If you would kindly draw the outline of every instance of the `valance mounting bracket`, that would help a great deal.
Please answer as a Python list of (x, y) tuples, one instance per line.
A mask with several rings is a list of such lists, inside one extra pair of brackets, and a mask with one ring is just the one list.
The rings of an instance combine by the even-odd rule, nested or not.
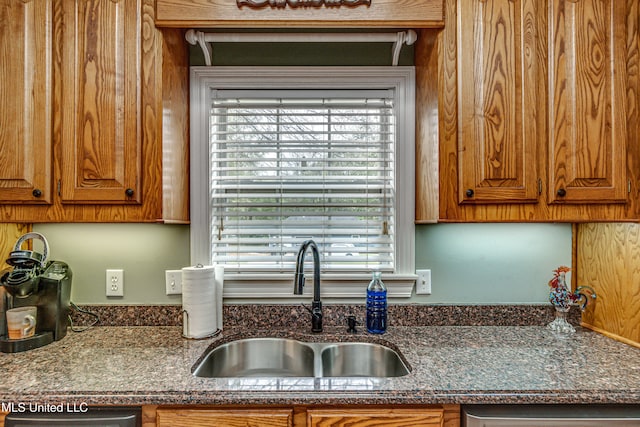
[(191, 29), (185, 35), (186, 40), (193, 45), (200, 45), (205, 58), (205, 65), (212, 66), (212, 48), (208, 43), (223, 42), (249, 42), (253, 43), (260, 42), (274, 43), (283, 42), (313, 42), (335, 43), (340, 42), (368, 43), (373, 42), (393, 42), (392, 65), (397, 67), (401, 50), (403, 45), (412, 45), (417, 39), (417, 33), (413, 30), (402, 31), (395, 33), (208, 33)]

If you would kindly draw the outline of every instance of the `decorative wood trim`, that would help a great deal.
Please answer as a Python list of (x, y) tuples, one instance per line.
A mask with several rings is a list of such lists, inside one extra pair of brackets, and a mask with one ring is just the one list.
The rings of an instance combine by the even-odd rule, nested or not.
[(274, 8), (284, 8), (288, 7), (292, 8), (296, 8), (300, 7), (305, 8), (319, 8), (323, 6), (328, 7), (340, 7), (342, 6), (353, 7), (365, 5), (366, 6), (370, 6), (372, 0), (236, 0), (237, 5), (240, 9), (244, 6), (252, 8), (263, 8), (267, 6)]
[[(440, 28), (444, 26), (443, 11), (443, 1), (439, 0), (258, 0), (238, 0), (245, 7), (241, 7), (231, 0), (156, 0), (156, 26), (187, 28), (319, 28)], [(364, 7), (355, 7), (361, 3)]]

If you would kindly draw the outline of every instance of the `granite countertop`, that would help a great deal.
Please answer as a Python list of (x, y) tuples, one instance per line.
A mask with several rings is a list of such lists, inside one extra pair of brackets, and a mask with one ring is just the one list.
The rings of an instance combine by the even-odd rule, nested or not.
[[(342, 404), (390, 403), (394, 404), (499, 403), (640, 403), (640, 349), (612, 340), (594, 332), (581, 328), (569, 338), (560, 338), (541, 326), (440, 326), (394, 327), (380, 337), (362, 333), (348, 335), (341, 329), (333, 328), (320, 335), (279, 331), (245, 333), (226, 331), (218, 337), (202, 340), (189, 340), (181, 337), (181, 328), (174, 326), (96, 327), (81, 333), (69, 332), (65, 338), (42, 348), (15, 354), (0, 354), (0, 402), (71, 403), (129, 405), (154, 404)], [(337, 378), (211, 379), (194, 377), (191, 372), (193, 366), (210, 345), (248, 336), (287, 336), (309, 341), (354, 340), (378, 341), (399, 349), (412, 369), (409, 375), (397, 378)]]

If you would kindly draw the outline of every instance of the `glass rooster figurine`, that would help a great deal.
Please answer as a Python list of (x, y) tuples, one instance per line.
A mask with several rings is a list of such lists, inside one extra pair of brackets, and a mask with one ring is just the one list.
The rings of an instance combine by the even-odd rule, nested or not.
[(578, 305), (583, 312), (588, 304), (596, 298), (596, 293), (590, 286), (579, 286), (574, 293), (567, 287), (566, 280), (566, 275), (571, 269), (565, 266), (561, 266), (553, 271), (554, 276), (549, 282), (550, 292), (549, 297), (550, 301), (555, 308), (555, 319), (546, 326), (552, 331), (566, 334), (575, 332), (575, 329), (566, 319), (567, 314), (572, 305)]

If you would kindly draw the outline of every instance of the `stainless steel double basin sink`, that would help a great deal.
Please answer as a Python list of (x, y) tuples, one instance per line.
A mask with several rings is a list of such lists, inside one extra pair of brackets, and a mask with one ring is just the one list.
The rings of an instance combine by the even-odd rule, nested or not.
[(216, 378), (279, 377), (399, 377), (409, 374), (409, 369), (398, 353), (390, 348), (381, 344), (362, 342), (334, 342), (312, 343), (286, 338), (249, 338), (228, 342), (210, 350), (194, 369), (194, 375), (199, 377)]

